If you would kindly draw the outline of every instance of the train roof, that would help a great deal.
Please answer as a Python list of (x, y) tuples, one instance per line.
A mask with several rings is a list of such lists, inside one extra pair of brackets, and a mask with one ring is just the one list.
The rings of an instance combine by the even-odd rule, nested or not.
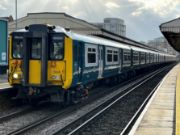
[(63, 28), (58, 26), (54, 31), (57, 32), (62, 32), (64, 33), (68, 36), (74, 40), (79, 40), (90, 43), (95, 44), (102, 44), (106, 46), (115, 47), (126, 49), (130, 49), (128, 50), (132, 49), (137, 51), (146, 52), (152, 52), (152, 53), (154, 52), (143, 48), (137, 47), (127, 44), (114, 41), (113, 41), (106, 39), (94, 36), (88, 35), (84, 35), (75, 33), (71, 31), (67, 31)]
[(154, 53), (158, 53), (158, 52), (151, 50), (150, 50), (143, 48), (131, 45), (126, 43), (122, 43), (106, 39), (99, 37), (88, 35), (84, 35), (75, 33), (71, 31), (67, 31), (63, 28), (62, 27), (58, 27), (53, 31), (58, 32), (62, 32), (66, 34), (68, 36), (74, 40), (79, 40), (90, 43), (97, 44), (103, 44), (105, 46), (116, 47), (126, 49), (130, 49), (128, 50), (132, 49), (136, 51), (145, 52)]
[[(143, 48), (131, 45), (126, 43), (122, 43), (114, 41), (113, 41), (106, 39), (90, 35), (86, 35), (75, 33), (72, 31), (59, 26), (57, 26), (52, 30), (55, 32), (63, 33), (74, 40), (81, 40), (81, 41), (90, 43), (95, 44), (102, 44), (106, 46), (112, 47), (116, 47), (130, 50), (131, 49), (136, 50), (134, 51), (147, 52), (152, 53), (165, 54), (165, 53), (158, 51), (150, 50)], [(15, 32), (29, 32), (25, 29), (18, 29), (20, 30), (16, 30)]]

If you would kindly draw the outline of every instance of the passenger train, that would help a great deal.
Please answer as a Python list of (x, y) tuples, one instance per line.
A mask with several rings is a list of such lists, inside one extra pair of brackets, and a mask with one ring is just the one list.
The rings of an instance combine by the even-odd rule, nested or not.
[(157, 51), (149, 50), (128, 44), (118, 42), (98, 37), (78, 34), (71, 31), (72, 30), (65, 29), (59, 26), (53, 26), (41, 24), (34, 24), (25, 27), (25, 29), (15, 31), (10, 34), (9, 57), (9, 65), (8, 78), (10, 85), (18, 89), (17, 97), (20, 98), (28, 99), (33, 102), (42, 97), (56, 94), (66, 103), (78, 101), (82, 97), (87, 95), (89, 87), (90, 87), (99, 80), (106, 82), (110, 81), (114, 79), (119, 80), (123, 77), (136, 72), (136, 70), (147, 68), (159, 64), (175, 61), (176, 57), (172, 55), (170, 55)]

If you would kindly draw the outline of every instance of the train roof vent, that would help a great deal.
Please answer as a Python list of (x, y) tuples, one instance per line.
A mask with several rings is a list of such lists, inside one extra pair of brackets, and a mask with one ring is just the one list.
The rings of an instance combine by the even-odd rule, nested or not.
[(64, 29), (68, 32), (72, 30), (68, 27), (67, 27)]
[(53, 25), (47, 24), (48, 29), (50, 30), (54, 30), (56, 27)]

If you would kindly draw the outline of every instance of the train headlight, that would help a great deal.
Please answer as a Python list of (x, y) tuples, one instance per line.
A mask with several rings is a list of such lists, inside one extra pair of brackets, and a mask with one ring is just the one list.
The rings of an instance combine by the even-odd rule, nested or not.
[(14, 73), (13, 76), (14, 79), (18, 79), (18, 77), (19, 77), (17, 73)]

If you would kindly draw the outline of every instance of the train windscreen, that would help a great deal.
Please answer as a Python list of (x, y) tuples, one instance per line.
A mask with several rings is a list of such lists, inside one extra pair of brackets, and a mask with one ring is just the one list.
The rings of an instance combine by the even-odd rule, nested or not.
[(19, 36), (15, 36), (13, 37), (13, 41), (12, 54), (13, 58), (17, 59), (21, 59), (23, 56), (23, 37)]
[(64, 55), (64, 37), (63, 37), (59, 35), (53, 35), (51, 36), (50, 47), (50, 59), (53, 60), (59, 60), (63, 59)]

